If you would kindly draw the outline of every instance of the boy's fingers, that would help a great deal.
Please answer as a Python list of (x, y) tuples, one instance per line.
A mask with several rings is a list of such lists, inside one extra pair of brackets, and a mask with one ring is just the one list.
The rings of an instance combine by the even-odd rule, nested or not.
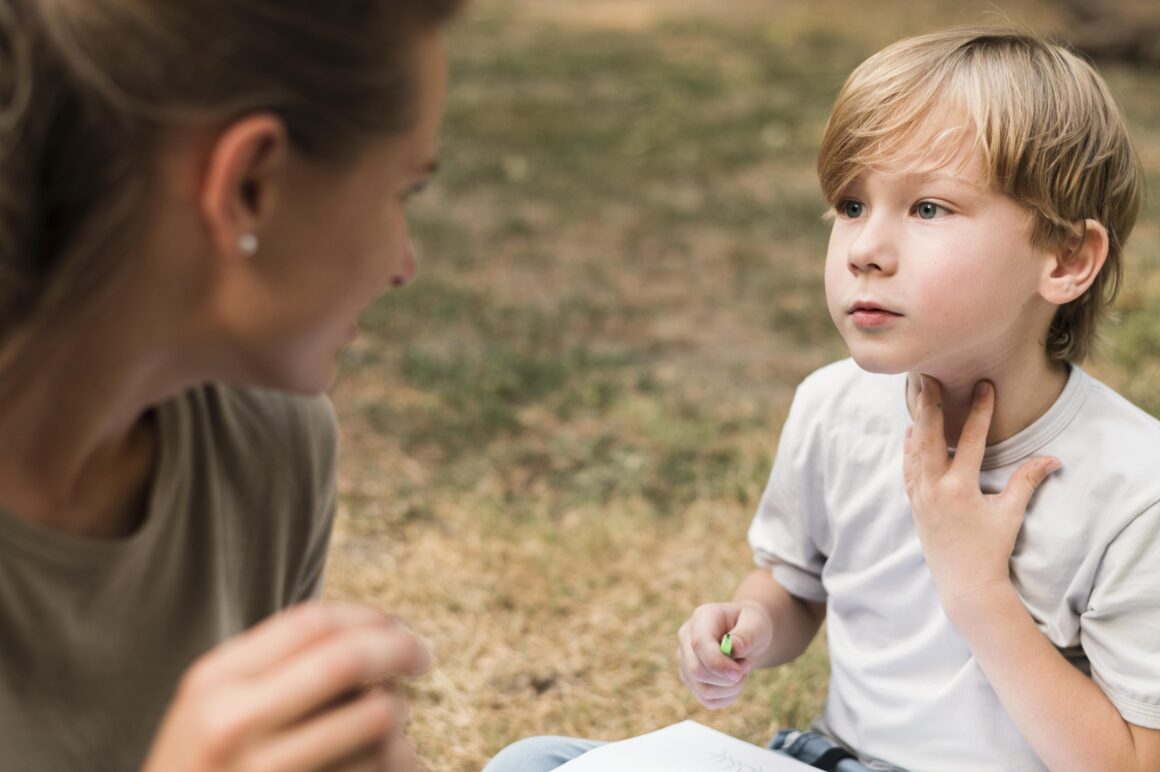
[(711, 665), (704, 661), (707, 657), (712, 662), (718, 662), (717, 657), (728, 663), (727, 658), (718, 651), (715, 658), (711, 653), (706, 653), (705, 658), (700, 655), (700, 647), (694, 643), (685, 648), (680, 649), (678, 653), (680, 664), (680, 674), (682, 682), (694, 693), (698, 693), (706, 686), (727, 686), (738, 682), (740, 676), (728, 674), (724, 671), (718, 671)]
[(977, 476), (982, 465), (986, 447), (986, 441), (993, 415), (994, 403), (994, 388), (989, 382), (981, 381), (976, 385), (969, 414), (965, 422), (956, 447), (953, 467), (963, 470), (973, 476)]
[(700, 694), (706, 689), (710, 689), (714, 686), (732, 686), (738, 683), (741, 678), (740, 673), (736, 676), (726, 676), (721, 673), (715, 672), (705, 667), (704, 663), (695, 659), (687, 663), (685, 667), (681, 669), (681, 682), (688, 687), (689, 691)]
[(721, 653), (718, 630), (728, 629), (731, 621), (725, 611), (726, 604), (707, 604), (698, 608), (680, 631), (677, 651), (682, 680), (695, 693), (699, 684), (725, 685), (736, 682), (732, 672), (740, 670), (730, 658)]
[(903, 472), (905, 485), (908, 496), (912, 495), (919, 481), (921, 473), (921, 459), (916, 450), (917, 445), (913, 438), (913, 426), (908, 426), (905, 433), (903, 455)]
[(947, 450), (944, 432), (944, 420), (942, 407), (941, 384), (931, 376), (921, 375), (921, 388), (918, 395), (918, 413), (915, 423), (915, 429), (910, 440), (920, 460), (923, 474), (930, 479), (937, 479), (945, 472), (947, 464)]
[(1009, 481), (1001, 496), (1014, 512), (1024, 513), (1034, 492), (1045, 479), (1061, 467), (1061, 462), (1053, 457), (1032, 459), (1022, 464)]
[(689, 669), (689, 676), (698, 683), (716, 686), (729, 686), (738, 683), (744, 675), (742, 667), (730, 657), (722, 653), (720, 649), (720, 639), (699, 640), (695, 646), (695, 660)]
[(727, 686), (712, 686), (702, 687), (697, 694), (698, 699), (704, 703), (709, 702), (716, 702), (726, 700), (734, 700), (740, 695), (743, 690), (743, 685), (738, 684)]
[(702, 699), (700, 701), (703, 706), (711, 710), (716, 710), (727, 707), (735, 703), (738, 698), (734, 697), (721, 700), (708, 700)]
[(680, 679), (682, 683), (694, 696), (700, 702), (707, 705), (712, 701), (724, 699), (736, 699), (736, 695), (740, 693), (743, 687), (744, 677), (739, 675), (736, 679), (723, 680), (713, 675), (708, 681), (704, 679), (704, 673), (698, 671), (696, 667), (682, 667), (680, 673)]
[(735, 660), (736, 652), (731, 656), (724, 654), (721, 649), (722, 636), (716, 634), (716, 628), (698, 637), (693, 643), (694, 661), (689, 673), (692, 678), (700, 683), (718, 686), (729, 686), (737, 683), (744, 675), (743, 668)]
[(738, 666), (742, 673), (748, 672), (753, 666), (751, 657), (760, 655), (768, 648), (771, 635), (768, 616), (746, 604), (742, 609), (733, 628), (730, 632), (731, 640), (731, 649), (730, 657)]
[(736, 624), (730, 632), (732, 645), (731, 658), (735, 660), (747, 657), (754, 651), (756, 645), (764, 643), (767, 636), (761, 628), (762, 621), (757, 616), (755, 612), (743, 610), (738, 619)]

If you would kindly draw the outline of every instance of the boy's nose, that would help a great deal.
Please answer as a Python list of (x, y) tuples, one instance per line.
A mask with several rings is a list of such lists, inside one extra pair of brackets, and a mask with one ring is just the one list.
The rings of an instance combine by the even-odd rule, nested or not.
[(855, 275), (871, 271), (875, 271), (889, 274), (894, 272), (897, 262), (895, 257), (893, 240), (885, 228), (877, 224), (867, 223), (859, 231), (850, 244), (847, 261), (848, 269)]
[(851, 252), (851, 257), (848, 263), (851, 273), (857, 274), (866, 272), (875, 271), (885, 273), (888, 272), (884, 266), (884, 262), (868, 255), (860, 255), (856, 257)]

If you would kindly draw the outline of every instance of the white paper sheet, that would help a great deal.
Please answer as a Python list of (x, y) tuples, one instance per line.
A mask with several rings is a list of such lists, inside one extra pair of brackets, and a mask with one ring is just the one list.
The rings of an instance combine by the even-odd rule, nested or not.
[(814, 768), (786, 756), (741, 740), (691, 720), (687, 720), (654, 732), (599, 747), (558, 768), (567, 772), (815, 772)]

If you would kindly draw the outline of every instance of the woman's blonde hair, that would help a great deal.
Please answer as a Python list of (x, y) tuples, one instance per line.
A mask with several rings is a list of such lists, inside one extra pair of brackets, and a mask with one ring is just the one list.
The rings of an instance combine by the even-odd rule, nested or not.
[(0, 345), (9, 343), (16, 329), (25, 338), (33, 321), (45, 325), (107, 287), (120, 266), (106, 246), (133, 226), (158, 145), (167, 130), (198, 118), (236, 119), (249, 112), (268, 111), (280, 116), (296, 149), (311, 157), (339, 164), (367, 137), (401, 132), (412, 122), (417, 104), (410, 52), (417, 33), (444, 22), (463, 3), (453, 0), (0, 0)]
[(1115, 99), (1092, 66), (1068, 49), (1029, 34), (1000, 29), (963, 28), (901, 40), (870, 57), (852, 73), (841, 90), (827, 124), (818, 159), (818, 172), (824, 196), (833, 205), (861, 172), (914, 154), (919, 147), (935, 153), (942, 147), (946, 161), (962, 143), (945, 141), (964, 132), (982, 154), (987, 183), (1029, 208), (1032, 214), (1031, 241), (1035, 246), (1065, 247), (1083, 236), (1083, 222), (1090, 217), (1108, 228), (1110, 253), (1093, 286), (1079, 298), (1059, 308), (1048, 333), (1046, 352), (1056, 360), (1082, 362), (1096, 342), (1096, 328), (1117, 293), (1123, 271), (1123, 247), (1141, 207), (1142, 171)]

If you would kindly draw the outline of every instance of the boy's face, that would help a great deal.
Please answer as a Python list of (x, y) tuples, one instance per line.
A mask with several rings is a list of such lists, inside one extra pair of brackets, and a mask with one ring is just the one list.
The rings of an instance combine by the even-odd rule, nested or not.
[(1031, 246), (1029, 210), (984, 183), (980, 154), (964, 146), (950, 162), (937, 167), (899, 164), (897, 169), (867, 170), (840, 196), (827, 254), (825, 282), (829, 311), (856, 362), (869, 372), (922, 372), (941, 379), (979, 376), (1007, 361), (1043, 352), (1042, 342), (1056, 308), (1038, 294), (1055, 258), (1049, 250)]

